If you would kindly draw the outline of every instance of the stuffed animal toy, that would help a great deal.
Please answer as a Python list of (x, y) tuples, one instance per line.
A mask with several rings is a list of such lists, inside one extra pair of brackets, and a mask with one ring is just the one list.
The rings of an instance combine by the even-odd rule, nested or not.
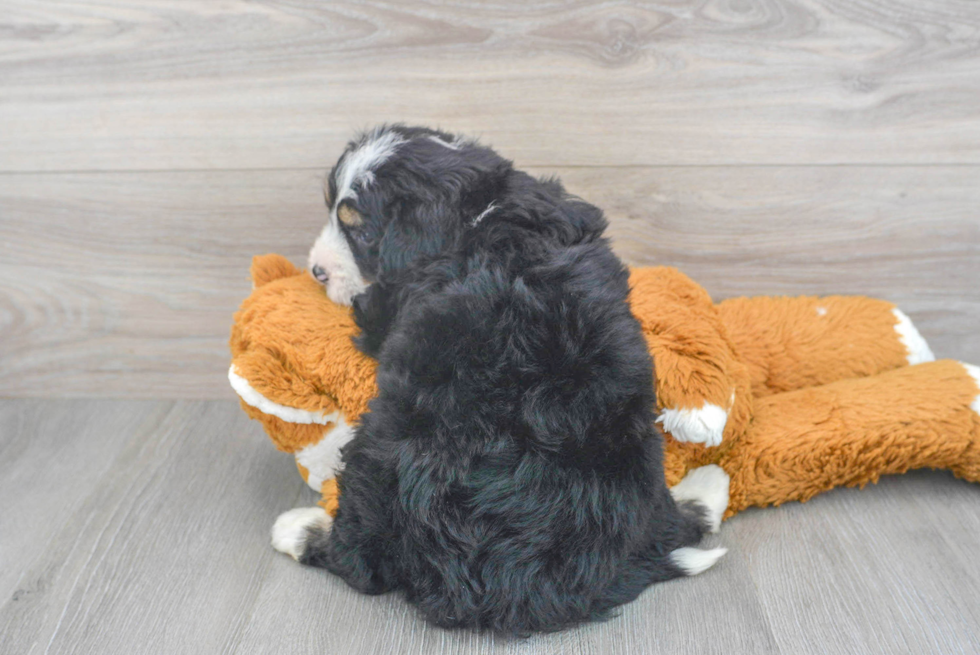
[[(720, 465), (730, 477), (730, 503), (725, 518), (747, 507), (806, 500), (835, 486), (862, 486), (880, 476), (925, 467), (948, 470), (967, 480), (980, 481), (980, 368), (954, 361), (937, 361), (909, 319), (890, 303), (862, 297), (774, 297), (738, 298), (714, 304), (705, 290), (673, 268), (651, 267), (631, 271), (631, 309), (641, 324), (655, 363), (659, 418), (664, 434), (664, 466), (668, 485), (676, 486), (687, 473), (707, 465)], [(252, 260), (253, 291), (235, 315), (230, 342), (233, 359), (228, 377), (248, 415), (260, 421), (278, 449), (294, 454), (302, 478), (323, 496), (320, 503), (332, 516), (336, 512), (341, 448), (353, 435), (353, 428), (375, 393), (375, 362), (358, 352), (350, 340), (356, 329), (349, 309), (329, 302), (320, 283), (276, 254)]]

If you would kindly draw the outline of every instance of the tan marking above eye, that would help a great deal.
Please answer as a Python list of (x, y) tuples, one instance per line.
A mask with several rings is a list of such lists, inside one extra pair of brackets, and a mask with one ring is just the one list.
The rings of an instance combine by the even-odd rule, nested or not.
[(348, 204), (343, 204), (337, 209), (337, 214), (340, 221), (346, 225), (351, 226), (360, 226), (363, 222), (363, 217)]
[(322, 189), (323, 191), (323, 196), (327, 207), (329, 208), (332, 202), (330, 189), (328, 181), (324, 181)]

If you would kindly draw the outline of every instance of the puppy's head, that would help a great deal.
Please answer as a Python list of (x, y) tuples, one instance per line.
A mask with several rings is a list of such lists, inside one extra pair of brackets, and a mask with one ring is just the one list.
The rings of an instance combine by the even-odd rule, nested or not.
[(326, 286), (328, 296), (335, 302), (348, 305), (372, 281), (390, 276), (421, 258), (434, 256), (452, 246), (463, 232), (482, 219), (502, 192), (512, 164), (491, 150), (472, 141), (432, 129), (392, 125), (374, 129), (351, 141), (325, 181), (324, 192), (329, 214), (327, 223), (310, 252), (309, 267), (314, 276)]

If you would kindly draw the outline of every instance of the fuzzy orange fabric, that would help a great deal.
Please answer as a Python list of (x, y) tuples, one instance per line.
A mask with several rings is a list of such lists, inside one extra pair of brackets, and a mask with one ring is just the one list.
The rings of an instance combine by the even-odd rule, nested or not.
[[(327, 301), (321, 285), (277, 254), (254, 258), (251, 273), (255, 288), (236, 313), (230, 341), (234, 368), (259, 394), (284, 406), (327, 414), (338, 411), (347, 416), (358, 417), (367, 410), (367, 403), (377, 393), (374, 381), (376, 363), (356, 350), (350, 338), (356, 331), (350, 310)], [(318, 441), (324, 431), (315, 424), (294, 424), (266, 413), (243, 402), (243, 406), (251, 417), (261, 421), (279, 449), (289, 452)]]
[[(714, 304), (705, 290), (675, 269), (658, 267), (633, 270), (630, 301), (655, 361), (658, 408), (665, 435), (665, 477), (674, 486), (691, 468), (718, 463), (731, 477), (729, 516), (749, 506), (777, 505), (788, 500), (803, 501), (834, 486), (865, 485), (883, 475), (922, 467), (943, 468), (972, 481), (980, 481), (980, 369), (949, 360), (908, 365), (913, 347), (898, 330), (899, 315), (890, 303), (861, 297), (739, 298)], [(248, 415), (260, 420), (278, 448), (295, 454), (303, 479), (323, 494), (321, 504), (332, 514), (336, 511), (339, 450), (375, 392), (375, 363), (358, 352), (349, 339), (356, 331), (349, 309), (330, 303), (317, 281), (276, 254), (254, 258), (251, 275), (256, 287), (235, 315), (231, 338), (232, 366), (229, 375)]]

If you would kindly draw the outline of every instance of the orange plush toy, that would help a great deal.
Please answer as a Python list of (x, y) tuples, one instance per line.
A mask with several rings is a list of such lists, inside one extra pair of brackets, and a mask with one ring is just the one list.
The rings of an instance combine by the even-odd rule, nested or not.
[[(659, 419), (665, 435), (665, 474), (669, 485), (674, 486), (692, 469), (715, 463), (730, 475), (729, 516), (745, 508), (805, 500), (832, 487), (863, 485), (883, 475), (923, 467), (947, 469), (966, 479), (980, 482), (980, 368), (954, 361), (937, 361), (908, 318), (888, 302), (859, 297), (738, 298), (714, 304), (704, 289), (673, 268), (657, 267), (632, 271), (631, 309), (642, 325), (655, 363)], [(229, 378), (250, 417), (260, 420), (278, 448), (294, 454), (303, 480), (323, 495), (320, 504), (333, 516), (337, 505), (336, 477), (341, 467), (340, 449), (353, 435), (353, 427), (375, 393), (375, 363), (356, 350), (350, 338), (356, 331), (349, 309), (331, 303), (316, 280), (278, 255), (255, 257), (251, 270), (255, 288), (236, 314), (230, 343), (233, 357)]]

